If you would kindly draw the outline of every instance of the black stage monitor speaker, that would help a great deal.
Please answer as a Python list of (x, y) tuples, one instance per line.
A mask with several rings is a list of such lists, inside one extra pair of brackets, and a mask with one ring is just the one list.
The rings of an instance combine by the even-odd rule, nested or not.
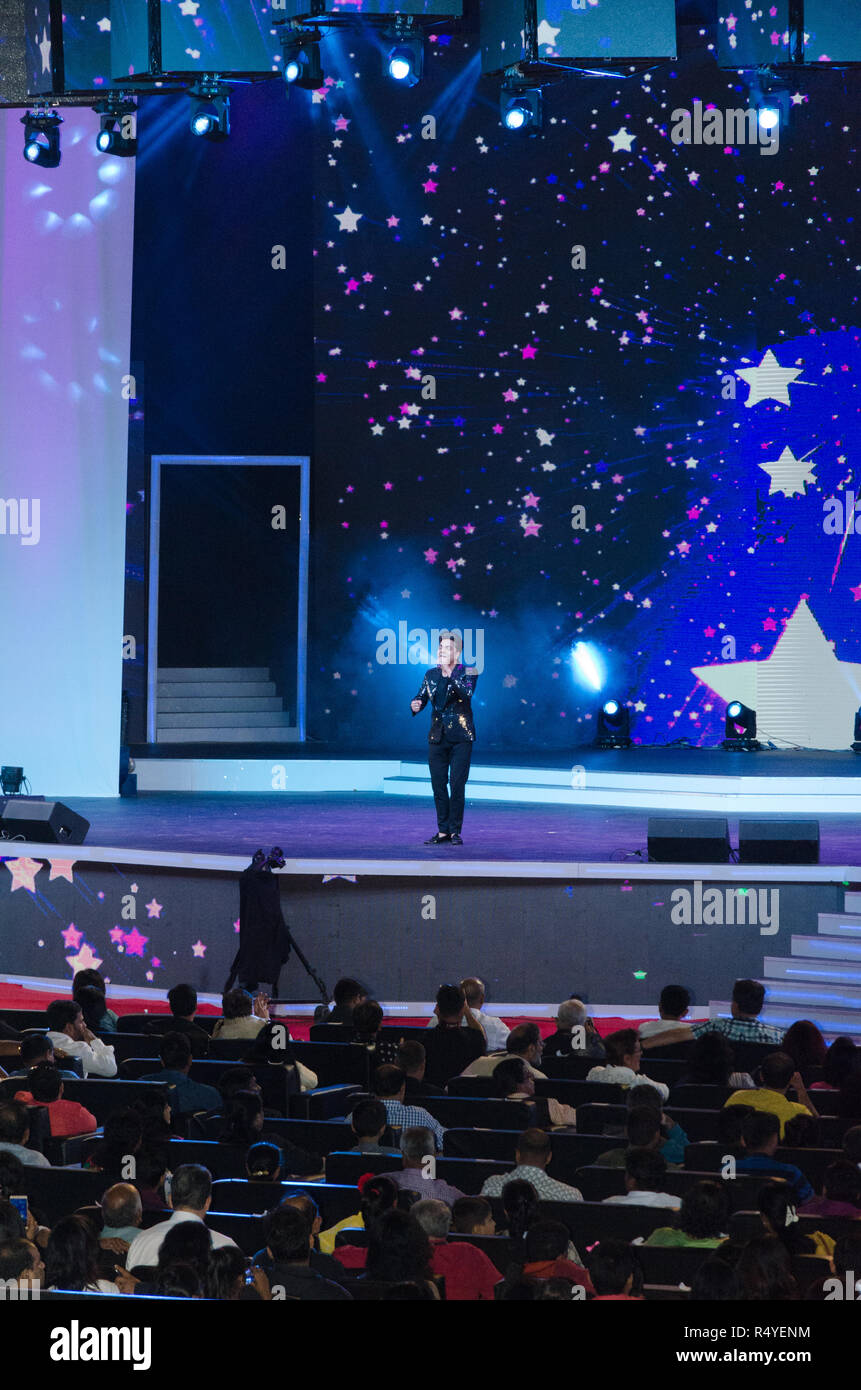
[(7, 801), (0, 817), (0, 841), (18, 840), (36, 843), (65, 844), (79, 845), (83, 843), (90, 828), (90, 823), (62, 802), (13, 798)]
[(819, 821), (739, 820), (739, 862), (746, 864), (819, 864), (820, 829)]
[(648, 818), (648, 857), (651, 862), (664, 863), (728, 863), (731, 856), (727, 819), (702, 820), (679, 818)]

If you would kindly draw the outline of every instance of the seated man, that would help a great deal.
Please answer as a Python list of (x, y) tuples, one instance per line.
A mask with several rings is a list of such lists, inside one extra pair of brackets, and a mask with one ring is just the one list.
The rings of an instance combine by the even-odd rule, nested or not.
[[(12, 1077), (26, 1076), (32, 1067), (42, 1062), (52, 1065), (56, 1065), (55, 1053), (51, 1042), (46, 1034), (26, 1034), (22, 1040), (19, 1055), (20, 1065), (13, 1069), (7, 1069), (7, 1076)], [(81, 1071), (60, 1068), (60, 1074), (63, 1080), (74, 1080), (81, 1079)]]
[(80, 1062), (84, 1076), (114, 1077), (118, 1073), (113, 1045), (106, 1044), (86, 1026), (80, 1005), (75, 1000), (54, 1000), (47, 1006), (46, 1013), (49, 1040), (56, 1053), (75, 1058)]
[(266, 1215), (264, 1226), (267, 1252), (272, 1261), (268, 1277), (272, 1293), (276, 1298), (306, 1301), (352, 1301), (352, 1296), (339, 1284), (325, 1277), (311, 1263), (312, 1239), (312, 1221), (306, 1209), (287, 1203), (282, 1204)]
[[(776, 1052), (768, 1055), (761, 1064), (759, 1070), (761, 1084), (758, 1088), (735, 1091), (725, 1102), (726, 1106), (741, 1105), (776, 1115), (780, 1122), (780, 1138), (784, 1139), (784, 1128), (787, 1121), (797, 1114), (817, 1115), (794, 1061), (787, 1053)], [(798, 1102), (787, 1100), (786, 1091), (792, 1087), (800, 1097)]]
[(557, 1030), (544, 1039), (542, 1056), (547, 1057), (583, 1057), (601, 1060), (605, 1057), (604, 1044), (584, 1004), (578, 999), (572, 998), (560, 1004), (557, 1013)]
[(421, 1198), (436, 1199), (450, 1206), (465, 1194), (436, 1175), (434, 1136), (429, 1129), (422, 1127), (411, 1127), (403, 1131), (401, 1142), (402, 1170), (385, 1174), (402, 1190), (418, 1193)]
[(198, 1005), (197, 991), (189, 984), (180, 983), (172, 987), (167, 994), (170, 1011), (169, 1017), (154, 1018), (147, 1026), (147, 1033), (160, 1035), (168, 1032), (181, 1033), (188, 1037), (194, 1058), (204, 1058), (208, 1055), (210, 1042), (209, 1034), (194, 1021)]
[(398, 1047), (395, 1063), (405, 1073), (406, 1079), (405, 1095), (408, 1100), (419, 1100), (423, 1096), (441, 1096), (446, 1094), (444, 1088), (433, 1084), (425, 1079), (426, 1067), (426, 1048), (417, 1040), (403, 1039)]
[(661, 1111), (661, 1098), (657, 1090), (650, 1086), (631, 1087), (626, 1094), (627, 1115), (625, 1133), (627, 1144), (604, 1152), (595, 1161), (598, 1165), (624, 1167), (627, 1149), (631, 1147), (648, 1147), (660, 1152), (669, 1166), (683, 1166), (689, 1141), (684, 1129), (671, 1117)]
[[(780, 1122), (777, 1115), (770, 1111), (748, 1111), (742, 1125), (743, 1150), (740, 1157), (736, 1158), (736, 1171), (741, 1174), (748, 1173), (761, 1174), (765, 1177), (778, 1177), (784, 1179), (792, 1189), (796, 1203), (804, 1203), (814, 1196), (812, 1185), (797, 1166), (778, 1161), (775, 1156), (779, 1141)], [(742, 1093), (750, 1096), (750, 1091)]]
[(385, 1107), (388, 1125), (401, 1129), (418, 1127), (430, 1129), (434, 1136), (437, 1152), (443, 1152), (444, 1129), (423, 1107), (405, 1103), (405, 1075), (399, 1068), (387, 1064), (377, 1068), (374, 1081), (376, 1095)]
[(799, 1215), (809, 1215), (843, 1217), (853, 1220), (861, 1219), (861, 1176), (856, 1165), (847, 1159), (829, 1163), (824, 1175), (822, 1196), (809, 1198), (799, 1209)]
[(426, 1056), (425, 1072), (428, 1081), (438, 1086), (445, 1086), (450, 1079), (460, 1075), (475, 1059), (484, 1055), (486, 1048), (486, 1038), (482, 1027), (468, 1006), (464, 992), (459, 986), (443, 985), (437, 992), (435, 1010), (439, 1025), (428, 1032), (424, 1044)]
[(180, 1033), (167, 1033), (160, 1044), (161, 1071), (145, 1075), (139, 1079), (146, 1081), (154, 1081), (166, 1087), (172, 1112), (179, 1115), (185, 1115), (197, 1112), (219, 1110), (222, 1106), (222, 1097), (215, 1087), (189, 1079), (189, 1073), (192, 1063), (191, 1045), (187, 1037)]
[(357, 1005), (366, 1001), (368, 997), (367, 991), (358, 981), (345, 976), (337, 981), (333, 990), (333, 1007), (324, 1021), (328, 1023), (352, 1026), (352, 1015), (354, 1009)]
[(595, 1166), (625, 1168), (627, 1156), (633, 1147), (639, 1150), (646, 1149), (659, 1152), (662, 1140), (660, 1121), (660, 1112), (654, 1110), (650, 1107), (639, 1107), (628, 1112), (626, 1124), (626, 1145), (614, 1147), (600, 1154), (594, 1161)]
[[(131, 1272), (137, 1267), (149, 1267), (157, 1264), (161, 1246), (167, 1233), (181, 1223), (194, 1221), (205, 1225), (205, 1217), (211, 1206), (212, 1178), (207, 1168), (194, 1164), (186, 1164), (177, 1168), (171, 1180), (167, 1201), (172, 1210), (170, 1218), (140, 1232), (131, 1243), (126, 1260), (126, 1268)], [(215, 1230), (209, 1229), (212, 1249), (224, 1246), (235, 1247), (235, 1241)]]
[(588, 1264), (589, 1270), (596, 1293), (595, 1301), (642, 1301), (642, 1272), (633, 1247), (619, 1240), (603, 1240), (591, 1249)]
[(446, 1301), (493, 1301), (495, 1288), (502, 1278), (500, 1271), (482, 1250), (468, 1242), (448, 1242), (447, 1238), (452, 1225), (452, 1211), (445, 1201), (428, 1197), (421, 1200), (412, 1207), (410, 1215), (429, 1239), (432, 1251), (431, 1270), (433, 1277), (445, 1277)]
[(658, 1039), (680, 1026), (689, 1009), (691, 1000), (689, 991), (682, 985), (667, 985), (662, 989), (659, 1001), (659, 1020), (644, 1021), (639, 1027), (640, 1040), (647, 1038)]
[[(486, 1050), (490, 1052), (505, 1051), (509, 1030), (503, 1020), (494, 1015), (484, 1012), (483, 1007), (485, 1000), (485, 987), (483, 982), (475, 977), (468, 977), (460, 982), (460, 988), (464, 994), (472, 1016), (482, 1027), (486, 1040)], [(428, 1028), (438, 1027), (438, 1018), (435, 1014), (427, 1023)], [(461, 1026), (468, 1027), (466, 1016), (461, 1021)]]
[(42, 1063), (31, 1069), (27, 1079), (29, 1090), (16, 1092), (15, 1100), (46, 1110), (49, 1116), (50, 1133), (52, 1137), (66, 1137), (93, 1132), (99, 1127), (96, 1117), (82, 1105), (76, 1102), (63, 1099), (63, 1081), (56, 1067)]
[(586, 1269), (569, 1258), (568, 1252), (570, 1239), (568, 1228), (561, 1222), (550, 1220), (542, 1220), (530, 1225), (526, 1235), (526, 1261), (523, 1268), (523, 1278), (528, 1281), (546, 1281), (552, 1279), (563, 1279), (572, 1285), (572, 1294), (575, 1288), (581, 1290), (580, 1298), (594, 1293), (591, 1279)]
[(669, 1087), (663, 1083), (655, 1082), (640, 1072), (642, 1048), (635, 1029), (619, 1029), (604, 1039), (607, 1060), (606, 1065), (592, 1068), (587, 1075), (587, 1081), (596, 1081), (628, 1087), (647, 1085), (653, 1086), (660, 1094), (664, 1102), (669, 1098)]
[(103, 1225), (99, 1237), (100, 1245), (124, 1258), (131, 1244), (140, 1233), (142, 1222), (142, 1206), (140, 1194), (131, 1183), (116, 1183), (103, 1194), (100, 1202)]
[(632, 1148), (627, 1151), (625, 1166), (625, 1181), (626, 1191), (624, 1195), (613, 1195), (604, 1199), (604, 1203), (661, 1207), (679, 1210), (681, 1206), (681, 1198), (664, 1191), (667, 1169), (666, 1160), (653, 1148)]
[(35, 1167), (51, 1167), (50, 1162), (45, 1155), (27, 1147), (30, 1134), (30, 1123), (26, 1105), (17, 1100), (0, 1102), (0, 1152), (14, 1154), (22, 1164)]
[(470, 1234), (482, 1236), (495, 1236), (496, 1226), (490, 1202), (485, 1197), (467, 1196), (458, 1199), (452, 1206), (452, 1232), (458, 1234)]
[[(497, 1094), (500, 1098), (516, 1101), (535, 1102), (535, 1078), (523, 1059), (518, 1056), (501, 1060), (493, 1073), (493, 1078)], [(540, 1097), (538, 1104), (546, 1106), (548, 1123), (555, 1128), (576, 1129), (576, 1112), (572, 1107), (562, 1104), (553, 1097)], [(542, 1117), (536, 1124), (545, 1123)]]
[(717, 1031), (733, 1042), (769, 1043), (778, 1046), (782, 1042), (785, 1030), (761, 1022), (758, 1016), (763, 1007), (765, 999), (765, 988), (760, 982), (749, 979), (740, 979), (735, 981), (732, 995), (730, 1019), (707, 1019), (692, 1025), (681, 1023), (645, 1040), (647, 1046), (663, 1046), (693, 1039), (708, 1031)]
[(350, 1117), (351, 1127), (358, 1143), (349, 1152), (359, 1153), (395, 1155), (401, 1151), (393, 1147), (384, 1147), (379, 1143), (388, 1126), (388, 1120), (385, 1107), (379, 1099), (364, 1099), (356, 1105)]
[(463, 1070), (462, 1076), (490, 1076), (494, 1074), (497, 1065), (506, 1058), (518, 1057), (525, 1061), (535, 1079), (547, 1080), (545, 1074), (536, 1068), (542, 1056), (543, 1044), (540, 1030), (536, 1023), (525, 1023), (517, 1026), (510, 1032), (507, 1045), (507, 1050), (504, 1054), (480, 1057)]
[(269, 1021), (268, 996), (262, 992), (253, 997), (248, 991), (238, 987), (228, 991), (223, 995), (222, 1004), (223, 1017), (216, 1022), (213, 1029), (212, 1039), (233, 1040), (253, 1040)]
[(583, 1201), (582, 1194), (578, 1189), (550, 1178), (546, 1171), (551, 1157), (551, 1138), (544, 1131), (532, 1128), (522, 1132), (518, 1138), (515, 1156), (516, 1166), (511, 1172), (489, 1176), (483, 1185), (481, 1196), (500, 1196), (508, 1183), (517, 1180), (524, 1180), (530, 1183), (541, 1201)]

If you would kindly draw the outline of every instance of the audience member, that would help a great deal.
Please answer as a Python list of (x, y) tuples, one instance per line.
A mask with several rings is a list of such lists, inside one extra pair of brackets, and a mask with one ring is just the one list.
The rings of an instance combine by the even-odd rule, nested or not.
[(368, 1244), (364, 1278), (381, 1282), (423, 1281), (432, 1282), (432, 1251), (430, 1241), (421, 1226), (406, 1212), (391, 1209), (382, 1215), (368, 1228)]
[(765, 1177), (779, 1177), (789, 1184), (794, 1199), (798, 1202), (805, 1202), (814, 1195), (810, 1182), (796, 1165), (784, 1163), (775, 1157), (779, 1141), (780, 1121), (772, 1111), (750, 1111), (742, 1126), (743, 1151), (736, 1161), (736, 1171), (741, 1174), (751, 1173), (761, 1174)]
[[(46, 1034), (25, 1034), (21, 1042), (18, 1059), (21, 1065), (6, 1072), (10, 1078), (26, 1076), (32, 1067), (43, 1062), (56, 1066), (56, 1060), (53, 1045)], [(80, 1079), (81, 1072), (74, 1070), (59, 1068), (62, 1080), (75, 1080)]]
[(118, 1071), (113, 1046), (104, 1042), (85, 1024), (81, 1007), (75, 1000), (53, 1000), (46, 1009), (46, 1017), (48, 1028), (47, 1036), (56, 1054), (77, 1059), (81, 1064), (83, 1076), (115, 1077)]
[(655, 1039), (679, 1026), (688, 1012), (691, 1001), (690, 992), (683, 986), (669, 984), (662, 989), (658, 1004), (659, 1019), (645, 1021), (639, 1025), (639, 1035), (641, 1039), (650, 1038)]
[(436, 1175), (434, 1136), (430, 1129), (423, 1127), (410, 1127), (403, 1130), (401, 1141), (402, 1170), (386, 1174), (400, 1190), (418, 1193), (421, 1198), (436, 1199), (450, 1206), (465, 1194)]
[(292, 1071), (295, 1075), (299, 1089), (303, 1092), (314, 1090), (318, 1084), (318, 1077), (312, 1070), (297, 1060), (290, 1046), (291, 1039), (286, 1023), (269, 1021), (265, 1023), (253, 1040), (248, 1054), (245, 1060), (254, 1067), (262, 1065), (276, 1066)]
[(246, 1147), (265, 1139), (272, 1145), (277, 1145), (281, 1153), (281, 1167), (287, 1177), (301, 1178), (316, 1177), (324, 1172), (324, 1164), (320, 1156), (306, 1151), (288, 1138), (264, 1133), (265, 1116), (261, 1096), (255, 1091), (236, 1091), (224, 1109), (223, 1123), (218, 1142)]
[(406, 1101), (419, 1100), (424, 1096), (441, 1096), (446, 1094), (445, 1089), (426, 1080), (426, 1066), (427, 1056), (425, 1046), (417, 1040), (402, 1039), (398, 1047), (395, 1063), (404, 1073), (406, 1078), (405, 1095)]
[(833, 1039), (827, 1050), (822, 1066), (822, 1081), (814, 1082), (811, 1089), (839, 1089), (848, 1075), (853, 1071), (861, 1055), (852, 1038), (842, 1035)]
[(638, 1107), (628, 1112), (626, 1127), (627, 1146), (613, 1148), (602, 1153), (594, 1161), (596, 1166), (624, 1168), (628, 1154), (632, 1148), (659, 1151), (661, 1143), (661, 1112), (650, 1107)]
[(93, 1132), (99, 1127), (96, 1117), (80, 1103), (63, 1099), (64, 1083), (57, 1068), (44, 1062), (32, 1068), (28, 1076), (29, 1090), (16, 1092), (14, 1099), (32, 1107), (46, 1110), (49, 1117), (50, 1132), (52, 1137), (64, 1137)]
[(428, 1081), (438, 1086), (445, 1086), (450, 1079), (463, 1073), (478, 1058), (484, 1055), (487, 1045), (484, 1030), (470, 1009), (463, 990), (456, 985), (442, 985), (437, 993), (434, 1012), (437, 1019), (437, 1028), (428, 1031), (424, 1044), (426, 1056), (425, 1074)]
[(48, 1289), (97, 1292), (119, 1294), (119, 1288), (115, 1282), (102, 1279), (99, 1274), (99, 1245), (88, 1221), (82, 1215), (74, 1214), (63, 1218), (52, 1228), (45, 1255), (45, 1281)]
[(721, 1258), (710, 1258), (698, 1267), (691, 1282), (690, 1301), (741, 1301), (744, 1297), (742, 1284), (736, 1269)]
[(269, 1020), (268, 996), (262, 992), (253, 997), (248, 991), (238, 987), (225, 992), (222, 1001), (222, 1018), (217, 1020), (213, 1028), (212, 1039), (235, 1040), (253, 1040)]
[(843, 1137), (843, 1149), (848, 1159), (861, 1169), (861, 1124), (846, 1130)]
[(625, 1166), (625, 1193), (604, 1198), (604, 1203), (671, 1208), (678, 1211), (682, 1202), (679, 1197), (664, 1191), (667, 1169), (666, 1160), (653, 1148), (632, 1148), (627, 1151)]
[(726, 1228), (729, 1212), (729, 1203), (725, 1185), (713, 1180), (703, 1179), (688, 1190), (682, 1200), (675, 1226), (671, 1227), (659, 1227), (651, 1232), (643, 1244), (668, 1247), (716, 1248), (727, 1239)]
[(590, 1253), (588, 1268), (596, 1294), (595, 1301), (638, 1301), (642, 1299), (643, 1278), (641, 1268), (632, 1247), (620, 1241), (602, 1240)]
[[(89, 1169), (106, 1173), (112, 1181), (121, 1181), (131, 1177), (136, 1170), (136, 1157), (140, 1151), (143, 1141), (143, 1126), (139, 1114), (130, 1108), (126, 1107), (120, 1110), (112, 1111), (105, 1119), (102, 1138), (89, 1152), (85, 1166)], [(129, 1159), (134, 1166), (130, 1169)]]
[(556, 1031), (544, 1038), (542, 1055), (547, 1058), (581, 1057), (603, 1060), (605, 1053), (603, 1042), (584, 1004), (579, 999), (572, 998), (558, 1005), (556, 1019)]
[(447, 1301), (493, 1301), (495, 1288), (501, 1279), (500, 1272), (484, 1252), (469, 1242), (449, 1242), (447, 1238), (452, 1226), (452, 1211), (445, 1201), (431, 1198), (424, 1198), (412, 1207), (410, 1215), (426, 1235), (431, 1245), (430, 1269), (432, 1276), (445, 1278), (445, 1295)]
[(132, 1242), (137, 1238), (141, 1228), (143, 1211), (140, 1194), (131, 1183), (116, 1183), (107, 1189), (100, 1200), (102, 1226), (98, 1239), (101, 1248), (111, 1251), (124, 1259)]
[(159, 1052), (162, 1065), (161, 1071), (143, 1076), (141, 1080), (161, 1083), (167, 1090), (172, 1113), (180, 1115), (219, 1110), (222, 1103), (221, 1095), (214, 1087), (191, 1079), (189, 1074), (192, 1063), (192, 1051), (189, 1039), (183, 1033), (166, 1033), (161, 1041)]
[(272, 1262), (268, 1272), (269, 1285), (274, 1297), (312, 1301), (349, 1301), (352, 1297), (341, 1285), (325, 1277), (311, 1263), (312, 1237), (312, 1222), (307, 1211), (298, 1206), (285, 1202), (266, 1216), (264, 1226), (267, 1253)]
[(47, 1157), (43, 1154), (27, 1147), (30, 1134), (30, 1125), (27, 1106), (17, 1100), (0, 1102), (0, 1152), (13, 1155), (25, 1166), (29, 1166), (46, 1168), (51, 1166)]
[[(507, 1025), (497, 1016), (484, 1012), (483, 1007), (485, 1000), (485, 984), (476, 977), (467, 977), (461, 981), (459, 987), (463, 992), (472, 1017), (479, 1023), (485, 1035), (487, 1052), (505, 1052), (509, 1031)], [(439, 1019), (436, 1012), (428, 1022), (427, 1028), (438, 1027)], [(461, 1027), (469, 1026), (465, 1015), (461, 1020)]]
[(792, 1274), (791, 1257), (785, 1245), (774, 1234), (750, 1239), (741, 1254), (736, 1270), (743, 1287), (744, 1301), (794, 1301), (800, 1297), (797, 1283)]
[(669, 1096), (669, 1087), (663, 1083), (655, 1082), (640, 1072), (642, 1049), (636, 1030), (632, 1028), (618, 1030), (603, 1039), (606, 1053), (606, 1064), (592, 1068), (587, 1075), (587, 1080), (630, 1087), (642, 1085), (652, 1085), (666, 1102)]
[(376, 1069), (374, 1085), (377, 1098), (382, 1101), (385, 1108), (389, 1125), (400, 1129), (413, 1128), (426, 1128), (431, 1130), (435, 1139), (437, 1152), (443, 1152), (444, 1131), (438, 1122), (422, 1107), (405, 1103), (405, 1075), (399, 1068), (389, 1065), (384, 1065)]
[(801, 1215), (832, 1216), (856, 1220), (861, 1218), (861, 1173), (856, 1165), (847, 1159), (834, 1161), (826, 1168), (823, 1183), (823, 1195), (809, 1197), (799, 1209)]
[(649, 1046), (669, 1044), (696, 1038), (709, 1031), (716, 1031), (723, 1034), (732, 1042), (764, 1043), (777, 1046), (783, 1041), (784, 1029), (763, 1023), (758, 1017), (764, 1005), (765, 989), (760, 982), (749, 979), (738, 979), (734, 984), (731, 1003), (731, 1018), (707, 1019), (692, 1025), (682, 1024), (647, 1041)]
[(567, 1227), (561, 1222), (550, 1220), (540, 1220), (530, 1225), (525, 1236), (524, 1260), (520, 1277), (530, 1281), (564, 1280), (569, 1286), (568, 1293), (571, 1297), (571, 1286), (576, 1286), (591, 1296), (595, 1292), (587, 1269), (569, 1258), (569, 1235)]
[(74, 1000), (81, 1008), (84, 1026), (95, 1035), (101, 1031), (116, 1032), (116, 1015), (108, 1015), (105, 994), (93, 985), (82, 985), (74, 992)]
[[(173, 1213), (170, 1218), (141, 1232), (132, 1243), (127, 1256), (127, 1268), (133, 1271), (136, 1265), (149, 1266), (156, 1263), (161, 1246), (167, 1232), (183, 1222), (195, 1221), (205, 1225), (205, 1217), (211, 1206), (212, 1179), (208, 1169), (196, 1164), (181, 1165), (172, 1176), (170, 1191), (166, 1193), (167, 1203)], [(213, 1248), (236, 1244), (230, 1238), (215, 1231), (210, 1231)]]
[(490, 1202), (486, 1198), (467, 1196), (458, 1199), (452, 1206), (452, 1232), (458, 1234), (469, 1234), (483, 1236), (495, 1236), (496, 1226)]
[(811, 1255), (827, 1259), (831, 1257), (834, 1247), (833, 1237), (818, 1230), (807, 1232), (802, 1231), (798, 1223), (796, 1202), (790, 1186), (781, 1181), (769, 1181), (764, 1184), (758, 1193), (758, 1206), (765, 1233), (778, 1239), (792, 1258), (798, 1255)]
[(118, 1014), (106, 1006), (105, 998), (107, 991), (106, 981), (98, 970), (87, 968), (75, 973), (72, 983), (72, 998), (81, 1004), (85, 1014), (84, 1001), (80, 994), (84, 989), (93, 988), (102, 995), (102, 1014), (95, 1016), (95, 1022), (87, 1024), (96, 1032), (117, 1032)]
[(29, 1295), (25, 1286), (33, 1286), (33, 1297), (37, 1295), (45, 1284), (45, 1269), (40, 1250), (33, 1242), (23, 1237), (7, 1237), (0, 1238), (0, 1281), (14, 1281), (21, 1289), (21, 1297), (26, 1299)]
[(352, 1016), (354, 1008), (368, 998), (367, 990), (356, 980), (347, 977), (337, 980), (333, 990), (333, 1006), (327, 1017), (326, 1021), (330, 1023), (352, 1026)]
[(798, 1020), (792, 1024), (785, 1034), (780, 1049), (791, 1057), (799, 1074), (807, 1081), (809, 1070), (821, 1068), (824, 1064), (828, 1049), (820, 1029), (816, 1023), (809, 1020)]
[(483, 1196), (500, 1196), (508, 1183), (519, 1179), (531, 1184), (541, 1201), (583, 1201), (582, 1194), (578, 1189), (550, 1178), (546, 1171), (551, 1158), (551, 1137), (541, 1130), (533, 1128), (524, 1131), (519, 1135), (515, 1156), (515, 1168), (508, 1173), (493, 1175), (486, 1179), (481, 1191)]
[[(526, 1062), (520, 1057), (503, 1058), (498, 1064), (493, 1074), (493, 1080), (497, 1096), (510, 1100), (535, 1104), (535, 1079)], [(546, 1111), (547, 1122), (555, 1128), (563, 1128), (576, 1129), (576, 1112), (572, 1107), (559, 1103), (554, 1097), (540, 1097), (539, 1105)]]
[[(207, 1273), (203, 1285), (203, 1297), (223, 1301), (271, 1300), (270, 1282), (262, 1269), (250, 1267), (247, 1257), (238, 1249), (225, 1247), (212, 1251), (209, 1258)], [(245, 1284), (249, 1268), (253, 1282), (251, 1286)]]
[(542, 1037), (537, 1024), (531, 1022), (518, 1025), (509, 1034), (506, 1054), (480, 1057), (462, 1071), (463, 1076), (491, 1076), (502, 1061), (515, 1057), (520, 1058), (525, 1062), (535, 1079), (546, 1080), (545, 1074), (537, 1069), (536, 1063), (541, 1059), (543, 1047)]
[(153, 1018), (147, 1025), (147, 1033), (159, 1035), (168, 1032), (185, 1034), (191, 1044), (192, 1054), (195, 1058), (204, 1058), (209, 1054), (210, 1040), (209, 1034), (194, 1021), (198, 1006), (198, 992), (189, 984), (179, 983), (166, 992), (170, 1011), (169, 1016)]
[(396, 1155), (401, 1151), (393, 1146), (385, 1147), (379, 1142), (388, 1129), (388, 1119), (385, 1106), (379, 1099), (367, 1099), (358, 1102), (350, 1117), (350, 1123), (357, 1142), (350, 1152)]
[(259, 1141), (249, 1144), (245, 1160), (246, 1173), (250, 1181), (273, 1183), (281, 1180), (282, 1158), (281, 1151), (277, 1144), (266, 1141)]
[[(780, 1138), (784, 1138), (784, 1128), (786, 1121), (796, 1114), (808, 1113), (817, 1115), (800, 1076), (791, 1057), (782, 1051), (769, 1054), (759, 1067), (760, 1086), (753, 1090), (735, 1091), (724, 1104), (728, 1106), (742, 1104), (755, 1110), (767, 1112), (776, 1115), (780, 1122)], [(786, 1093), (791, 1087), (799, 1097), (798, 1102), (788, 1100)]]
[(389, 1176), (368, 1174), (359, 1180), (358, 1186), (361, 1202), (360, 1211), (342, 1220), (319, 1234), (320, 1250), (327, 1254), (334, 1254), (338, 1261), (348, 1268), (364, 1267), (367, 1248), (348, 1245), (334, 1246), (339, 1231), (366, 1230), (386, 1212), (395, 1208), (399, 1198), (399, 1189)]
[(736, 1090), (753, 1089), (755, 1083), (749, 1072), (734, 1071), (734, 1057), (732, 1045), (724, 1034), (716, 1031), (707, 1031), (694, 1040), (686, 1059), (686, 1069), (676, 1085), (711, 1085)]

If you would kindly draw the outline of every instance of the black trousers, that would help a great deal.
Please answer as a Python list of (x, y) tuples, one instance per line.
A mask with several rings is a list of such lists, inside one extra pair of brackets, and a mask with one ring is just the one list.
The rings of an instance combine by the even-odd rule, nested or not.
[(428, 758), (439, 832), (445, 834), (460, 834), (464, 812), (465, 788), (469, 773), (472, 749), (472, 742), (443, 743), (429, 745)]

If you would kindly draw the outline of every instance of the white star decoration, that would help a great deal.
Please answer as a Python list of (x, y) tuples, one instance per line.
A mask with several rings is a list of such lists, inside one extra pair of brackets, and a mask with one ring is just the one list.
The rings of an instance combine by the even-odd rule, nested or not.
[(750, 387), (750, 392), (745, 404), (748, 409), (763, 400), (773, 399), (790, 407), (791, 402), (787, 386), (801, 375), (801, 368), (783, 369), (774, 354), (769, 348), (758, 367), (737, 369), (735, 374), (743, 379)]
[(620, 150), (631, 152), (633, 142), (637, 137), (627, 132), (626, 128), (622, 127), (617, 133), (608, 137), (612, 144), (614, 153)]
[(759, 465), (762, 470), (767, 472), (770, 478), (769, 496), (781, 492), (785, 496), (806, 495), (806, 485), (817, 481), (812, 469), (807, 460), (808, 456), (797, 459), (789, 447), (784, 447), (779, 458)]
[(739, 700), (757, 713), (758, 738), (809, 748), (844, 749), (852, 742), (854, 715), (861, 704), (861, 664), (840, 661), (809, 608), (805, 597), (801, 599), (769, 657), (759, 661), (721, 662), (713, 666), (694, 668), (692, 673), (724, 701)]
[(542, 19), (538, 27), (537, 39), (538, 46), (546, 46), (550, 48), (555, 48), (556, 44), (556, 39), (560, 31), (559, 27), (553, 28), (546, 19)]
[(340, 230), (350, 233), (357, 231), (357, 225), (363, 214), (353, 212), (349, 204), (341, 214), (334, 214), (339, 223)]
[(43, 27), (43, 37), (38, 46), (42, 60), (42, 73), (50, 72), (51, 42), (47, 34), (47, 29)]

